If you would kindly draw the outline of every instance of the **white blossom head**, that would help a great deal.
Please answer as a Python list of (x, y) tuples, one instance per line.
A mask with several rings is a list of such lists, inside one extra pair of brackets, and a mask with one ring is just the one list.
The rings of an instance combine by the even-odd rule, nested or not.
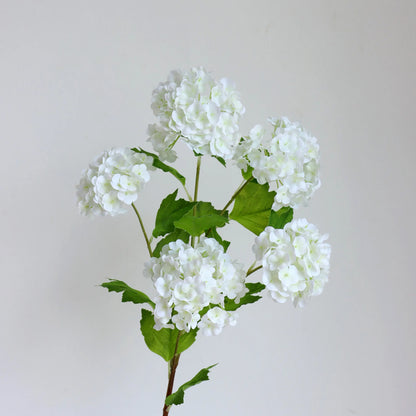
[(85, 215), (115, 215), (125, 213), (130, 205), (136, 201), (139, 192), (150, 179), (148, 170), (153, 168), (153, 159), (145, 154), (135, 152), (127, 148), (115, 148), (104, 152), (93, 161), (83, 173), (79, 184), (77, 188), (78, 204), (80, 212)]
[(257, 125), (251, 130), (249, 136), (241, 141), (235, 155), (238, 166), (243, 169), (251, 168), (253, 177), (261, 184), (268, 183), (272, 188), (277, 187), (273, 208), (277, 210), (284, 206), (290, 206), (295, 208), (306, 205), (307, 201), (320, 186), (319, 171), (319, 146), (316, 138), (310, 135), (299, 123), (290, 121), (284, 117), (279, 119), (270, 117), (269, 121), (274, 129), (270, 137), (263, 126)]
[(180, 240), (168, 244), (163, 247), (159, 258), (151, 258), (145, 265), (144, 274), (153, 280), (157, 295), (154, 300), (155, 304), (154, 316), (156, 329), (177, 327), (176, 328), (187, 332), (197, 327), (206, 335), (219, 334), (225, 325), (234, 325), (236, 321), (236, 313), (224, 310), (224, 302), (226, 298), (231, 299), (238, 303), (240, 299), (247, 291), (245, 284), (245, 274), (242, 265), (230, 259), (221, 246), (215, 239), (202, 237), (194, 247)]
[(153, 91), (152, 100), (152, 109), (159, 122), (148, 126), (148, 134), (153, 147), (159, 154), (161, 159), (173, 162), (176, 158), (176, 153), (172, 148), (178, 140), (182, 140), (195, 152), (199, 154), (206, 154), (221, 157), (227, 160), (232, 159), (240, 138), (239, 131), (239, 120), (245, 110), (233, 83), (225, 78), (217, 81), (203, 68), (193, 68), (188, 71), (171, 71), (167, 81), (162, 83)]
[(283, 229), (276, 229), (268, 226), (256, 239), (253, 248), (257, 260), (262, 263), (262, 280), (274, 300), (281, 303), (291, 300), (296, 305), (303, 306), (307, 298), (321, 294), (324, 286), (328, 280), (329, 264), (331, 249), (329, 244), (325, 242), (327, 235), (320, 235), (317, 227), (312, 224), (308, 223), (306, 219), (298, 219), (286, 224)]

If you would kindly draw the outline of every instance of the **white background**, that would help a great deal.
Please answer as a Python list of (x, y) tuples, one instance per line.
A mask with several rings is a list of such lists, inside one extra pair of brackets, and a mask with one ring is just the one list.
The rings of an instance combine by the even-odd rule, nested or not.
[[(141, 274), (147, 253), (133, 213), (117, 218), (86, 219), (77, 213), (74, 188), (84, 167), (100, 152), (114, 146), (143, 146), (150, 150), (146, 134), (147, 124), (155, 121), (150, 108), (151, 91), (172, 69), (203, 65), (217, 77), (227, 76), (236, 82), (247, 109), (242, 126), (243, 133), (269, 116), (285, 115), (300, 122), (320, 140), (322, 188), (314, 195), (309, 208), (296, 212), (329, 233), (333, 251), (330, 281), (322, 294), (301, 310), (266, 299), (241, 311), (238, 325), (213, 338), (202, 337), (182, 356), (177, 376), (179, 384), (192, 377), (201, 368), (219, 361), (209, 381), (186, 392), (185, 405), (172, 410), (172, 415), (288, 415), (292, 416), (407, 415), (414, 414), (415, 376), (415, 276), (413, 264), (415, 245), (415, 52), (415, 4), (412, 0), (290, 1), (101, 1), (0, 0), (0, 84), (1, 192), (0, 415), (72, 415), (160, 415), (166, 384), (166, 366), (162, 359), (148, 351), (140, 334), (138, 308), (96, 286), (109, 277), (118, 278), (150, 293), (151, 287)], [(238, 170), (203, 160), (200, 198), (223, 206), (240, 181)], [(177, 186), (173, 178), (157, 173), (137, 204), (150, 231), (161, 198)], [(253, 235), (233, 223), (224, 234), (235, 241), (229, 252), (249, 266)], [(195, 160), (184, 147), (176, 167), (193, 180)]]

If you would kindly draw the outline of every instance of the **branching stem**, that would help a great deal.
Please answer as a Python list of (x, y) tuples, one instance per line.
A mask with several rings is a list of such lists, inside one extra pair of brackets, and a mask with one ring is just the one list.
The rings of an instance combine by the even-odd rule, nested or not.
[(195, 181), (194, 196), (193, 200), (196, 201), (198, 196), (199, 182), (200, 173), (201, 165), (201, 156), (198, 156), (197, 162), (196, 173)]
[(248, 276), (260, 269), (262, 268), (261, 264), (260, 266), (253, 268), (251, 268), (247, 271), (246, 276)]
[(188, 200), (192, 202), (193, 201), (192, 197), (188, 191), (185, 185), (184, 184), (182, 185), (184, 189), (187, 196)]
[(248, 183), (250, 183), (252, 179), (252, 177), (250, 177), (250, 178), (243, 182), (241, 184), (238, 188), (234, 193), (231, 198), (222, 210), (220, 214), (221, 216), (226, 210), (232, 203), (235, 199)]
[(148, 250), (150, 257), (154, 256), (153, 255), (149, 239), (145, 230), (145, 228), (143, 222), (137, 209), (134, 204), (133, 202), (132, 204), (131, 204), (136, 215), (138, 219), (144, 236)]
[[(195, 201), (196, 202), (198, 197), (199, 183), (200, 174), (201, 164), (201, 156), (198, 156), (197, 163), (195, 181), (194, 196), (193, 201)], [(195, 238), (193, 235), (191, 238), (191, 244), (193, 248), (195, 243)], [(193, 215), (196, 216), (196, 204), (193, 208)]]

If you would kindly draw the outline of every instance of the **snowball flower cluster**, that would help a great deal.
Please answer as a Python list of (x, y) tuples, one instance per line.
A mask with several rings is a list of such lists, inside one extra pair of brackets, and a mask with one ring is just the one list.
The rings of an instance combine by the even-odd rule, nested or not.
[(306, 219), (299, 219), (286, 224), (284, 229), (276, 229), (268, 226), (256, 239), (253, 248), (257, 260), (261, 261), (263, 273), (262, 280), (274, 300), (283, 303), (290, 299), (296, 305), (303, 306), (305, 299), (311, 296), (319, 295), (328, 279), (330, 254), (331, 250), (329, 244), (324, 242), (328, 235), (320, 235), (317, 227), (312, 224), (308, 223)]
[(245, 169), (249, 166), (253, 169), (252, 176), (261, 184), (268, 183), (272, 186), (277, 185), (277, 189), (273, 209), (277, 210), (283, 206), (290, 206), (296, 208), (305, 204), (315, 191), (320, 187), (319, 172), (319, 148), (316, 138), (312, 136), (301, 127), (299, 123), (290, 121), (286, 118), (272, 118), (268, 120), (273, 125), (273, 131), (271, 137), (267, 137), (265, 128), (257, 124), (250, 132), (249, 137), (242, 140), (235, 157), (240, 168)]
[(152, 110), (159, 120), (159, 124), (151, 124), (148, 129), (149, 139), (161, 158), (170, 162), (176, 161), (176, 153), (172, 148), (178, 139), (182, 140), (194, 151), (199, 154), (206, 154), (221, 157), (227, 160), (232, 158), (240, 138), (239, 131), (239, 120), (245, 110), (237, 92), (232, 82), (224, 78), (217, 82), (204, 68), (193, 68), (186, 72), (176, 71), (171, 72), (166, 82), (162, 83), (153, 91), (152, 102)]
[(148, 170), (152, 168), (153, 159), (143, 154), (135, 152), (128, 148), (114, 148), (109, 151), (104, 152), (95, 159), (83, 173), (79, 184), (77, 188), (78, 204), (81, 213), (85, 215), (110, 215), (112, 216), (126, 212), (130, 204), (136, 201), (139, 192), (142, 188), (150, 179)]
[[(222, 247), (215, 239), (201, 237), (200, 242), (196, 244), (194, 248), (180, 239), (163, 247), (159, 258), (152, 258), (146, 263), (144, 274), (152, 279), (157, 292), (154, 314), (156, 329), (176, 327), (187, 332), (197, 327), (206, 335), (219, 334), (225, 325), (234, 325), (236, 321), (235, 312), (225, 311), (224, 306), (225, 296), (238, 302), (247, 291), (245, 284), (245, 273), (241, 264), (231, 260)], [(210, 307), (208, 311), (201, 312), (205, 307)]]

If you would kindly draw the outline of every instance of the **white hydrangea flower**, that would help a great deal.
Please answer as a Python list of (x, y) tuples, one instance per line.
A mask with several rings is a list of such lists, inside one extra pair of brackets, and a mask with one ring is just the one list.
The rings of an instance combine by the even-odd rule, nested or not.
[(253, 250), (258, 261), (262, 262), (262, 280), (274, 300), (283, 303), (289, 299), (296, 305), (302, 306), (307, 298), (322, 293), (323, 287), (328, 280), (329, 264), (331, 249), (329, 244), (325, 242), (327, 235), (320, 235), (316, 226), (310, 223), (305, 219), (297, 219), (285, 225), (284, 229), (276, 229), (268, 227), (256, 238)]
[(206, 154), (221, 157), (227, 160), (232, 159), (240, 138), (239, 131), (239, 120), (245, 110), (233, 83), (225, 78), (217, 81), (203, 68), (192, 68), (187, 72), (174, 71), (170, 73), (167, 81), (162, 83), (153, 91), (152, 102), (152, 108), (154, 113), (159, 120), (159, 124), (150, 124), (148, 130), (149, 138), (154, 148), (159, 154), (161, 159), (172, 162), (177, 158), (173, 147), (178, 139), (182, 140), (194, 151), (199, 154)]
[(277, 210), (284, 206), (290, 206), (295, 208), (305, 205), (308, 200), (320, 186), (319, 171), (319, 147), (316, 138), (312, 136), (296, 122), (292, 122), (284, 117), (280, 119), (274, 118), (268, 119), (273, 127), (272, 136), (268, 137), (264, 128), (260, 125), (256, 125), (250, 132), (248, 137), (241, 141), (234, 157), (239, 167), (244, 170), (251, 166), (253, 170), (252, 176), (261, 184), (268, 183), (272, 188), (277, 186), (273, 209)]
[(138, 193), (150, 179), (148, 169), (154, 169), (152, 165), (153, 159), (147, 155), (135, 152), (127, 148), (114, 148), (109, 151), (104, 152), (93, 161), (83, 173), (79, 184), (77, 188), (78, 204), (81, 213), (85, 215), (115, 215), (125, 213), (130, 205), (137, 199)]
[[(154, 316), (156, 329), (174, 327), (188, 332), (198, 326), (205, 335), (219, 334), (225, 325), (234, 325), (236, 321), (236, 313), (224, 311), (224, 301), (226, 297), (238, 302), (247, 291), (245, 284), (245, 273), (241, 264), (231, 260), (228, 254), (224, 253), (223, 247), (215, 239), (202, 237), (194, 248), (180, 239), (163, 247), (159, 258), (151, 258), (145, 265), (144, 274), (153, 280), (157, 295), (154, 300), (155, 304)], [(211, 305), (210, 309), (201, 317), (201, 311)]]
[(226, 325), (234, 326), (236, 323), (237, 313), (235, 312), (226, 311), (219, 307), (214, 307), (207, 312), (202, 318), (198, 325), (204, 335), (210, 336), (213, 335), (218, 335)]

